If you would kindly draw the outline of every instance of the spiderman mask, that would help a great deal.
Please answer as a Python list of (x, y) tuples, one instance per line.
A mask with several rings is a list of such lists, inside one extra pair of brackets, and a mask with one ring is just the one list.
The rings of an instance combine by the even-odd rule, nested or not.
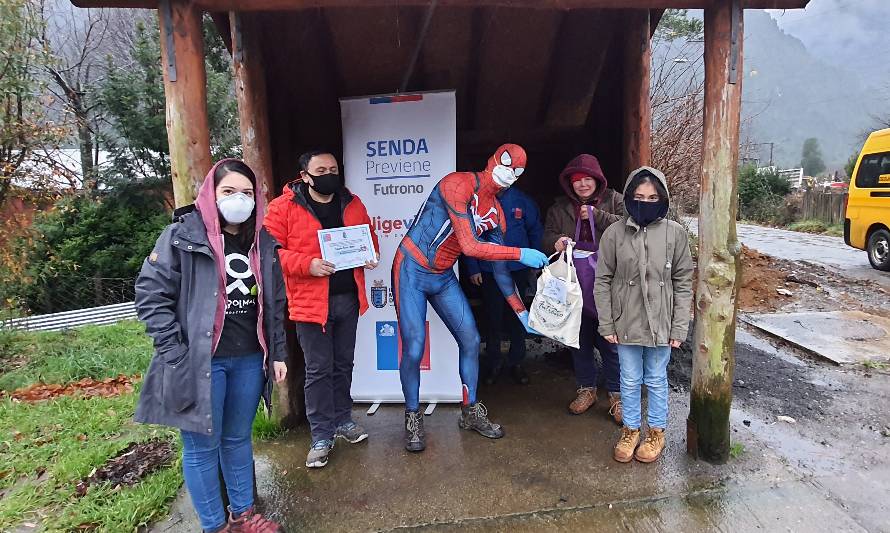
[(521, 146), (514, 144), (504, 144), (499, 147), (494, 154), (489, 158), (487, 167), (484, 171), (486, 175), (490, 176), (493, 182), (498, 188), (505, 189), (513, 185), (518, 178), (524, 173), (527, 161), (527, 156), (525, 151)]

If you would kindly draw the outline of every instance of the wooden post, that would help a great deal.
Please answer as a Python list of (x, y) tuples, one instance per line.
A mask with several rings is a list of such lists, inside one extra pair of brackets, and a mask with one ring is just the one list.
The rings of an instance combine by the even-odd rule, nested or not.
[(197, 194), (197, 190), (211, 166), (209, 131), (206, 100), (206, 75), (204, 61), (202, 30), (202, 14), (189, 0), (162, 0), (158, 6), (161, 41), (162, 66), (166, 100), (166, 118), (175, 205), (179, 207), (193, 202)]
[(624, 64), (625, 71), (624, 80), (623, 131), (623, 177), (627, 176), (631, 171), (643, 165), (648, 165), (651, 158), (651, 108), (649, 96), (650, 91), (651, 55), (649, 10), (641, 9), (629, 12), (627, 19), (627, 27), (625, 31)]
[(264, 65), (255, 16), (249, 13), (231, 12), (230, 16), (235, 90), (238, 104), (244, 160), (256, 174), (263, 186), (267, 202), (278, 194), (273, 174)]
[(738, 159), (740, 112), (742, 88), (742, 46), (743, 12), (739, 0), (715, 0), (712, 7), (705, 9), (705, 87), (701, 190), (700, 197), (698, 278), (695, 304), (696, 318), (694, 333), (690, 413), (687, 421), (688, 453), (717, 464), (728, 461), (730, 446), (729, 417), (731, 405), (738, 288), (741, 277), (740, 246), (736, 232)]

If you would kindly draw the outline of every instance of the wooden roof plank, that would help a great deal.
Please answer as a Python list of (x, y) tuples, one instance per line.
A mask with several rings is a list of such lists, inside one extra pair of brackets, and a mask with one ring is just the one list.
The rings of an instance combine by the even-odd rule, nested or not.
[[(484, 5), (506, 7), (522, 7), (546, 9), (574, 9), (578, 8), (615, 9), (638, 9), (699, 8), (709, 7), (711, 0), (440, 0), (439, 7), (452, 6), (479, 7)], [(403, 5), (428, 5), (432, 0), (240, 0), (193, 0), (196, 6), (209, 11), (254, 11), (287, 10), (321, 7), (375, 7)], [(156, 8), (159, 0), (71, 0), (72, 4), (78, 7)], [(796, 9), (806, 7), (810, 0), (748, 0), (745, 4), (746, 9)]]

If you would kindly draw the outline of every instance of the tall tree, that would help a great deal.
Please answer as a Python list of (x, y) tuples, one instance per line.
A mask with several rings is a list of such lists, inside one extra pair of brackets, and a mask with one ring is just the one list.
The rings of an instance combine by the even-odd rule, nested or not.
[[(132, 41), (127, 67), (110, 70), (101, 87), (101, 100), (108, 114), (113, 132), (106, 138), (111, 154), (111, 167), (109, 171), (115, 179), (149, 178), (170, 181), (169, 149), (165, 121), (165, 101), (157, 20), (153, 17), (138, 18), (133, 24)], [(240, 155), (240, 136), (231, 70), (231, 60), (211, 19), (205, 16), (204, 31), (207, 83), (207, 102), (213, 154), (215, 159)]]
[(64, 120), (70, 123), (73, 139), (79, 150), (79, 165), (60, 164), (59, 171), (70, 173), (85, 189), (93, 190), (98, 186), (99, 142), (99, 133), (103, 116), (103, 111), (97, 92), (107, 70), (120, 61), (120, 48), (115, 40), (119, 28), (123, 26), (127, 16), (132, 14), (132, 10), (78, 9), (65, 0), (39, 0), (39, 5), (44, 24), (39, 41), (43, 49), (53, 57), (44, 67), (48, 76), (47, 87), (59, 103), (59, 111)]
[(700, 42), (703, 30), (703, 21), (689, 16), (686, 10), (669, 9), (664, 14), (656, 30), (653, 40), (652, 69), (650, 87), (650, 103), (652, 111), (652, 164), (664, 172), (669, 177), (674, 205), (690, 212), (698, 207), (701, 171), (702, 123), (704, 84), (703, 48)]
[(810, 176), (816, 176), (823, 172), (826, 168), (817, 138), (809, 138), (805, 140), (802, 151), (801, 164), (805, 175)]
[(15, 182), (19, 181), (24, 186), (33, 186), (47, 177), (34, 168), (26, 177), (25, 172), (36, 149), (55, 142), (64, 136), (64, 131), (53, 122), (47, 112), (48, 99), (44, 97), (44, 86), (37, 73), (49, 61), (38, 41), (42, 31), (42, 21), (34, 4), (28, 0), (0, 0), (0, 206), (4, 203)]

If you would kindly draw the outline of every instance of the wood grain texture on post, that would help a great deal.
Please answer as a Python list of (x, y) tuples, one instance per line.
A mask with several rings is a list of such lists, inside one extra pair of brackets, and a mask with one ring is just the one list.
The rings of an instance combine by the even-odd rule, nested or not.
[(266, 195), (267, 201), (277, 195), (272, 167), (266, 84), (263, 58), (255, 15), (248, 13), (231, 12), (229, 15), (232, 38), (233, 63), (235, 90), (238, 106), (241, 138), (243, 149), (243, 159), (255, 173)]
[(623, 175), (627, 176), (632, 171), (641, 166), (650, 164), (651, 154), (651, 106), (650, 102), (651, 48), (650, 14), (648, 10), (634, 10), (627, 15), (627, 27), (625, 39), (624, 60), (625, 73), (624, 77), (623, 146)]
[(206, 83), (202, 31), (202, 14), (191, 2), (183, 0), (166, 0), (159, 3), (159, 22), (161, 38), (162, 67), (166, 101), (166, 119), (175, 205), (179, 207), (193, 202), (197, 194), (197, 190), (211, 166), (209, 130), (207, 111)]
[(715, 463), (723, 463), (728, 459), (730, 446), (729, 415), (731, 404), (738, 286), (741, 278), (740, 247), (736, 233), (738, 158), (742, 69), (742, 10), (738, 0), (716, 0), (711, 8), (705, 10), (705, 92), (701, 190), (700, 198), (698, 277), (695, 304), (695, 319), (690, 413), (687, 421), (688, 449), (690, 454)]

